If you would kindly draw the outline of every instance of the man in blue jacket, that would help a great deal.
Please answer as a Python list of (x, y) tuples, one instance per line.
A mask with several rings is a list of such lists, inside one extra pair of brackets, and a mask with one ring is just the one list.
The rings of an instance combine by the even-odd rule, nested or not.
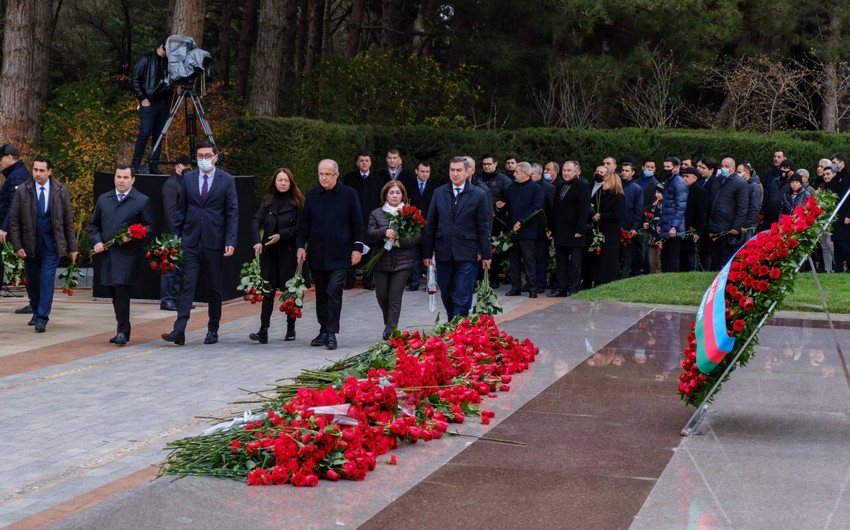
[[(5, 144), (0, 147), (0, 170), (6, 178), (0, 190), (0, 245), (5, 244), (9, 229), (9, 214), (15, 193), (19, 186), (32, 176), (21, 159), (19, 148), (11, 144)], [(33, 314), (33, 308), (28, 304), (23, 307), (15, 310), (15, 314)], [(0, 259), (0, 286), (3, 282), (4, 269), (2, 259)]]
[(491, 262), (491, 206), (484, 191), (473, 184), (466, 177), (469, 166), (467, 159), (461, 156), (452, 158), (449, 167), (450, 182), (435, 191), (429, 210), (423, 241), (424, 264), (427, 268), (435, 258), (437, 266), (437, 279), (448, 320), (452, 320), (455, 316), (468, 314), (471, 307), (477, 273), (477, 261), (481, 258), (483, 269), (489, 270)]
[(316, 312), (321, 331), (311, 342), (311, 346), (323, 346), (331, 350), (336, 349), (342, 303), (343, 284), (349, 267), (356, 266), (362, 258), (363, 250), (364, 228), (359, 196), (355, 190), (339, 181), (339, 166), (334, 160), (324, 159), (318, 165), (319, 184), (307, 192), (296, 230), (297, 258), (299, 262), (307, 258), (306, 246), (309, 242), (310, 267), (316, 289)]
[(668, 157), (662, 162), (665, 176), (664, 191), (660, 221), (660, 234), (662, 238), (667, 238), (663, 245), (662, 252), (662, 272), (679, 272), (680, 266), (681, 240), (686, 230), (684, 220), (687, 202), (687, 186), (679, 173), (681, 164), (677, 157)]
[(183, 280), (177, 302), (177, 317), (172, 331), (161, 336), (166, 341), (181, 345), (185, 343), (185, 329), (189, 319), (199, 273), (204, 272), (208, 291), (208, 330), (203, 344), (214, 344), (218, 342), (218, 332), (221, 316), (223, 273), (223, 258), (234, 255), (236, 245), (238, 221), (238, 200), (233, 176), (215, 166), (218, 156), (213, 145), (208, 142), (200, 142), (196, 148), (198, 170), (185, 171), (173, 232), (182, 239), (183, 257)]

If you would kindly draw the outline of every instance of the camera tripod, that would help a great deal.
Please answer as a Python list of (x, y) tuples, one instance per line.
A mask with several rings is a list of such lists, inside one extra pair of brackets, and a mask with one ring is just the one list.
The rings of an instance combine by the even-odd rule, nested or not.
[[(184, 107), (186, 135), (189, 141), (189, 156), (194, 162), (195, 158), (197, 129), (196, 128), (196, 117), (200, 123), (204, 134), (209, 142), (215, 146), (211, 128), (207, 120), (206, 115), (197, 93), (191, 88), (183, 86), (170, 111), (169, 116), (151, 152), (152, 153), (156, 152), (173, 122), (181, 106)], [(169, 164), (174, 162), (166, 160), (159, 160), (155, 164)], [(189, 105), (186, 101), (188, 97), (191, 103), (191, 111)]]

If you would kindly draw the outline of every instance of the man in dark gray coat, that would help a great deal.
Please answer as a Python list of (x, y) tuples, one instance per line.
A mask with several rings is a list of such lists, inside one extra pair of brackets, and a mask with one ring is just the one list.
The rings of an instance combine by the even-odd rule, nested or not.
[[(130, 288), (141, 260), (145, 244), (153, 228), (153, 215), (149, 198), (134, 188), (135, 174), (129, 165), (117, 165), (114, 176), (115, 189), (102, 194), (97, 201), (89, 223), (88, 229), (94, 252), (100, 259), (100, 283), (108, 288), (112, 301), (117, 324), (117, 333), (109, 342), (121, 347), (129, 341), (131, 329), (130, 318)], [(113, 241), (118, 232), (140, 223), (145, 229), (145, 237), (140, 239), (125, 236), (117, 241)]]
[[(180, 202), (180, 194), (183, 184), (183, 173), (191, 169), (191, 159), (187, 156), (182, 156), (178, 160), (172, 173), (163, 185), (162, 190), (164, 221), (163, 232), (170, 234), (174, 232), (174, 226)], [(174, 271), (162, 274), (160, 285), (160, 310), (177, 311), (176, 301), (182, 285), (183, 271), (177, 267)]]
[(709, 203), (709, 217), (707, 227), (711, 241), (711, 254), (710, 265), (712, 270), (720, 270), (743, 242), (742, 231), (745, 228), (749, 203), (749, 191), (748, 186), (741, 176), (735, 172), (736, 168), (735, 160), (727, 157), (722, 160), (715, 181), (710, 190)]

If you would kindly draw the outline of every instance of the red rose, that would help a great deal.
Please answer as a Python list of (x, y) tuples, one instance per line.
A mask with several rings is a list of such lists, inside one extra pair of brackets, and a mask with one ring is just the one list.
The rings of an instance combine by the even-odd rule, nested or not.
[(745, 327), (745, 321), (741, 319), (738, 319), (734, 321), (733, 326), (733, 330), (737, 333), (739, 333), (743, 331)]
[(770, 270), (770, 271), (769, 275), (771, 279), (776, 280), (780, 278), (781, 274), (781, 270), (775, 267)]

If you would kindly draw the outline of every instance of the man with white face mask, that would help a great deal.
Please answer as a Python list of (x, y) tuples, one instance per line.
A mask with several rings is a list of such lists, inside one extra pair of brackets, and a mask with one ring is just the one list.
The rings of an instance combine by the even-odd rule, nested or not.
[(203, 344), (214, 344), (218, 342), (218, 332), (221, 315), (223, 271), (223, 258), (234, 255), (237, 236), (238, 218), (238, 203), (234, 178), (228, 173), (216, 167), (217, 154), (212, 143), (200, 142), (196, 149), (198, 170), (185, 171), (174, 227), (174, 234), (182, 238), (183, 256), (183, 281), (177, 300), (177, 317), (172, 331), (162, 335), (163, 340), (180, 345), (185, 343), (185, 330), (189, 318), (199, 272), (204, 273), (208, 290), (208, 330)]

